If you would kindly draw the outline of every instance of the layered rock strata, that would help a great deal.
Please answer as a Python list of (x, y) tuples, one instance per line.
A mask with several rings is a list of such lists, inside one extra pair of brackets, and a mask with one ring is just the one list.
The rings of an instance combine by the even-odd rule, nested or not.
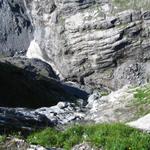
[[(141, 84), (147, 82), (149, 74), (144, 67), (143, 63), (148, 62), (150, 57), (149, 58), (150, 37), (149, 39), (150, 32), (149, 28), (150, 22), (150, 13), (147, 8), (150, 4), (147, 0), (140, 2), (140, 5), (136, 5), (136, 1), (121, 1), (117, 3), (115, 0), (76, 0), (78, 1), (70, 0), (48, 0), (36, 1), (30, 0), (32, 1), (26, 1), (26, 5), (32, 17), (32, 22), (35, 29), (34, 34), (34, 38), (31, 43), (27, 52), (28, 58), (36, 57), (53, 64), (56, 71), (57, 70), (63, 79), (73, 81), (93, 87), (100, 87), (100, 85), (106, 86), (113, 89), (118, 89), (127, 83), (136, 84)], [(119, 79), (119, 82), (116, 80)]]

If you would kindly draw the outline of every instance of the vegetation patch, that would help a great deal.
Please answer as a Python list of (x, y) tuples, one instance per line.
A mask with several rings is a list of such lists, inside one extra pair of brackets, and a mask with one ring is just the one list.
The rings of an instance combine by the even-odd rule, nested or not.
[(5, 135), (0, 135), (0, 143), (1, 145), (4, 141), (5, 143), (6, 137)]
[(134, 9), (141, 9), (141, 8), (145, 10), (149, 10), (150, 5), (150, 1), (148, 0), (140, 0), (142, 1), (136, 0), (112, 0), (112, 2), (113, 2), (116, 7), (117, 5), (118, 10)]
[(58, 131), (54, 129), (50, 128), (45, 129), (45, 130), (34, 133), (33, 133), (27, 137), (27, 141), (30, 143), (34, 144), (38, 144), (47, 147), (57, 147), (62, 148), (66, 150), (70, 150), (74, 145), (79, 144), (83, 142), (87, 142), (91, 144), (92, 146), (97, 148), (101, 148), (105, 150), (149, 150), (150, 148), (150, 135), (142, 132), (138, 130), (127, 126), (122, 124), (107, 124), (87, 125), (76, 125), (67, 129), (64, 131)]
[(136, 110), (136, 112), (135, 117), (138, 118), (143, 116), (149, 113), (150, 113), (150, 85), (146, 85), (143, 87), (137, 88), (134, 92), (134, 98), (132, 102), (131, 101), (131, 106), (135, 108)]

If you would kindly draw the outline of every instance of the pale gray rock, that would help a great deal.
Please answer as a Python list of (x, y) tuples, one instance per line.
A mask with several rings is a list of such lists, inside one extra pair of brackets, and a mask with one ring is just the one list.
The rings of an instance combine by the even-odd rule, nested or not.
[(10, 56), (19, 55), (25, 55), (26, 52), (28, 48), (33, 37), (33, 28), (31, 24), (30, 18), (28, 16), (24, 3), (24, 1), (14, 0), (0, 0), (0, 21), (1, 19), (0, 26), (0, 57)]
[(145, 131), (150, 133), (150, 114), (148, 114), (142, 117), (137, 120), (127, 123), (127, 125), (128, 125), (135, 128)]
[(98, 99), (98, 102), (101, 96), (99, 92), (95, 92), (89, 96), (87, 101), (88, 103), (86, 107), (91, 108), (95, 102), (96, 100), (96, 103)]
[(133, 99), (134, 97), (134, 93), (130, 87), (131, 86), (126, 86), (114, 92), (112, 92), (107, 96), (96, 96), (96, 98), (95, 98), (94, 94), (89, 97), (92, 100), (93, 98), (93, 102), (90, 102), (87, 106), (87, 109), (86, 114), (84, 119), (88, 121), (91, 121), (97, 123), (101, 123), (120, 122), (125, 122), (133, 119), (137, 111), (130, 107), (128, 107)]
[[(111, 0), (53, 0), (42, 0), (38, 1), (32, 0), (25, 0), (21, 1), (17, 0), (12, 1), (8, 0), (4, 1), (0, 0), (1, 27), (0, 34), (2, 34), (0, 44), (0, 51), (1, 57), (19, 55), (25, 55), (29, 58), (38, 58), (50, 64), (54, 70), (62, 80), (76, 82), (79, 84), (88, 86), (91, 88), (98, 88), (107, 87), (111, 89), (117, 89), (123, 86), (127, 83), (140, 85), (147, 82), (149, 74), (144, 69), (139, 69), (135, 72), (140, 75), (132, 75), (133, 70), (128, 68), (136, 63), (138, 64), (139, 68), (145, 66), (150, 59), (150, 51), (149, 53), (150, 45), (150, 13), (149, 8), (150, 4), (149, 0), (138, 1), (134, 0), (124, 1), (123, 4), (119, 1)], [(127, 71), (127, 75), (123, 70), (123, 67)], [(118, 82), (118, 74), (121, 79)]]
[[(75, 1), (71, 0), (47, 0), (35, 1), (31, 0), (26, 2), (26, 6), (32, 17), (32, 22), (35, 30), (34, 33), (34, 38), (30, 44), (27, 53), (27, 57), (32, 58), (39, 58), (53, 65), (54, 71), (56, 69), (62, 79), (68, 80), (92, 87), (101, 88), (101, 86), (117, 89), (126, 84), (124, 80), (133, 84), (141, 84), (147, 82), (146, 76), (148, 76), (144, 69), (137, 77), (133, 80), (129, 80), (133, 77), (126, 78), (121, 80), (114, 88), (114, 82), (118, 82), (117, 79), (116, 73), (124, 78), (123, 72), (118, 72), (118, 68), (124, 64), (128, 65), (128, 61), (132, 62), (132, 59), (139, 64), (142, 63), (149, 62), (149, 37), (150, 33), (149, 26), (150, 22), (149, 17), (149, 12), (146, 7), (149, 6), (149, 1), (145, 0), (136, 5), (134, 1), (130, 1), (122, 6), (114, 1), (106, 0), (85, 0), (81, 1), (79, 0)], [(133, 8), (137, 5), (137, 9)]]
[(60, 125), (64, 125), (70, 123), (74, 121), (78, 121), (83, 120), (85, 114), (82, 112), (82, 108), (81, 108), (78, 106), (72, 103), (64, 102), (60, 102), (55, 106), (53, 106), (49, 108), (41, 108), (34, 111), (38, 113), (38, 114), (45, 115), (46, 117), (54, 122), (56, 122), (56, 124)]
[[(83, 144), (76, 145), (71, 149), (74, 150), (97, 150), (93, 148), (92, 147), (89, 143), (81, 143)], [(100, 148), (99, 150), (101, 150)]]

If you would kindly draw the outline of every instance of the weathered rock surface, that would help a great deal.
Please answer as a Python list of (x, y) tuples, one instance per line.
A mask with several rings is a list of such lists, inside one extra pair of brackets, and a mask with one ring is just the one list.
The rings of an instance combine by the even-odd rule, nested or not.
[(31, 145), (27, 143), (23, 140), (11, 137), (7, 138), (7, 139), (5, 143), (1, 143), (0, 145), (0, 149), (3, 150), (60, 150), (62, 149), (54, 148), (45, 148), (41, 146), (35, 145)]
[[(27, 54), (27, 57), (32, 58), (39, 58), (53, 64), (55, 69), (59, 72), (62, 78), (84, 84), (94, 87), (99, 87), (102, 85), (113, 89), (117, 89), (128, 83), (135, 84), (141, 84), (147, 82), (147, 78), (149, 75), (142, 66), (145, 66), (145, 62), (149, 62), (150, 36), (149, 38), (150, 32), (149, 28), (150, 22), (150, 11), (147, 9), (150, 4), (149, 0), (144, 0), (141, 2), (133, 0), (117, 2), (114, 0), (76, 0), (78, 1), (70, 0), (50, 0), (32, 1), (34, 0), (26, 1), (26, 5), (32, 17), (32, 21), (34, 28), (34, 38), (30, 44)], [(127, 69), (127, 72), (122, 70)], [(118, 81), (118, 74), (120, 80)]]
[[(0, 58), (0, 106), (14, 107), (36, 107), (58, 105), (48, 108), (46, 107), (34, 110), (19, 108), (0, 108), (0, 125), (1, 127), (31, 130), (36, 127), (39, 128), (68, 123), (73, 121), (84, 120), (84, 121), (107, 122), (127, 121), (134, 117), (134, 110), (126, 106), (133, 97), (133, 93), (126, 87), (103, 97), (97, 93), (89, 97), (86, 114), (83, 113), (81, 108), (69, 103), (57, 103), (60, 101), (79, 101), (82, 107), (84, 102), (80, 99), (86, 99), (88, 94), (77, 87), (58, 81), (59, 77), (65, 81), (71, 81), (94, 88), (100, 88), (104, 87), (112, 89), (118, 89), (127, 84), (142, 84), (150, 81), (150, 9), (150, 1), (146, 0), (136, 3), (136, 0), (122, 1), (122, 4), (115, 0), (25, 0), (21, 1), (17, 0), (0, 0)], [(37, 60), (28, 60), (25, 56), (29, 58), (38, 58), (48, 63)], [(15, 58), (2, 58), (8, 56)], [(60, 76), (55, 74), (56, 71)], [(51, 68), (48, 64), (52, 64)], [(18, 58), (16, 56), (23, 56)]]
[(40, 0), (42, 1), (26, 0), (21, 1), (15, 0), (11, 1), (7, 0), (6, 1), (0, 0), (1, 27), (0, 32), (1, 36), (0, 47), (0, 52), (2, 56), (25, 55), (30, 58), (39, 58), (51, 64), (54, 70), (58, 72), (61, 78), (67, 80), (77, 82), (83, 85), (100, 88), (104, 86), (114, 89), (118, 89), (126, 84), (142, 84), (148, 81), (150, 74), (146, 70), (145, 66), (149, 64), (150, 55), (149, 51), (150, 47), (150, 31), (149, 27), (150, 23), (150, 13), (149, 8), (150, 4), (149, 0), (144, 0), (141, 2), (134, 0), (125, 1), (107, 0), (76, 0), (78, 1), (70, 0)]
[(134, 89), (130, 89), (129, 86), (126, 86), (121, 89), (117, 91), (111, 93), (107, 96), (102, 96), (98, 94), (100, 93), (95, 93), (90, 96), (88, 100), (88, 103), (87, 108), (90, 110), (87, 110), (86, 114), (84, 119), (89, 121), (93, 121), (96, 123), (101, 123), (120, 122), (126, 122), (133, 119), (135, 117), (136, 111), (136, 110), (131, 107), (130, 104), (134, 97), (134, 93), (132, 90)]
[(17, 108), (7, 108), (1, 107), (0, 110), (0, 125), (2, 132), (3, 130), (7, 131), (12, 130), (31, 131), (37, 129), (44, 128), (49, 126), (50, 127), (58, 126), (67, 124), (72, 122), (75, 121), (83, 120), (84, 114), (81, 108), (72, 103), (64, 102), (59, 102), (56, 106), (40, 108), (41, 109), (37, 109)]
[(129, 126), (134, 127), (139, 129), (150, 133), (150, 114), (147, 115), (143, 117), (138, 119), (138, 120), (128, 123)]
[(24, 71), (28, 71), (42, 76), (49, 78), (59, 79), (57, 75), (55, 73), (50, 65), (38, 59), (28, 59), (24, 57), (4, 57), (6, 58), (1, 58), (0, 61), (1, 63), (5, 63), (9, 65), (9, 64), (17, 67), (24, 70)]
[[(92, 148), (90, 144), (88, 143), (83, 143), (78, 145), (77, 145), (72, 148), (72, 150), (97, 150), (93, 148)], [(100, 148), (99, 150), (101, 150)]]
[(25, 54), (28, 48), (33, 37), (32, 35), (33, 33), (33, 28), (31, 24), (31, 22), (29, 18), (26, 10), (24, 1), (14, 0), (0, 0), (0, 21), (1, 19), (0, 26), (0, 58), (3, 57), (8, 56), (21, 55)]

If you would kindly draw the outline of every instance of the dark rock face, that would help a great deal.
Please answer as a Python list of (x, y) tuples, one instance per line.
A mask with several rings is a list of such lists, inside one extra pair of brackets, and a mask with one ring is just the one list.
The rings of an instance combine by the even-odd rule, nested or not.
[(33, 111), (28, 109), (18, 108), (17, 109), (13, 108), (0, 108), (0, 123), (1, 131), (6, 129), (9, 130), (18, 130), (31, 131), (36, 129), (43, 128), (47, 126), (51, 126), (51, 127), (55, 125), (55, 122), (51, 122), (46, 116), (38, 114)]
[(27, 10), (25, 8), (24, 1), (12, 0), (0, 0), (0, 21), (1, 19), (0, 26), (0, 57), (9, 56), (20, 55), (25, 54), (30, 44), (30, 42), (32, 38), (33, 28), (27, 14)]
[(5, 129), (10, 130), (11, 130), (32, 131), (37, 129), (44, 128), (49, 126), (50, 127), (63, 125), (69, 123), (70, 123), (73, 121), (78, 121), (82, 119), (83, 119), (84, 114), (81, 111), (80, 107), (78, 107), (71, 103), (65, 102), (60, 102), (55, 106), (42, 108), (38, 109), (34, 109), (16, 108), (0, 108), (0, 125), (1, 129), (0, 131)]
[(51, 106), (56, 104), (60, 101), (72, 101), (80, 99), (87, 99), (88, 95), (88, 93), (77, 87), (70, 86), (68, 83), (68, 85), (59, 81), (58, 78), (52, 69), (48, 64), (36, 59), (17, 58), (13, 57), (14, 58), (4, 58), (0, 60), (0, 91), (1, 89), (0, 96), (0, 106), (11, 107), (22, 107), (35, 108), (45, 106)]
[(38, 59), (28, 59), (24, 57), (9, 57), (5, 58), (1, 58), (0, 62), (1, 62), (5, 63), (9, 65), (10, 64), (20, 68), (26, 71), (28, 71), (36, 74), (41, 75), (47, 78), (50, 78), (48, 77), (52, 78), (57, 79), (59, 80), (58, 76), (55, 73), (50, 65), (45, 62), (42, 61)]
[(63, 85), (58, 81), (53, 78), (48, 78), (44, 76), (33, 71), (29, 71), (28, 67), (35, 67), (33, 66), (29, 66), (25, 69), (20, 68), (13, 65), (9, 63), (0, 62), (0, 71), (1, 69), (0, 76), (0, 91), (1, 89), (0, 98), (0, 106), (13, 107), (33, 107), (50, 106), (55, 105), (58, 101), (63, 100), (68, 100), (74, 99), (72, 95), (68, 93), (63, 89)]

